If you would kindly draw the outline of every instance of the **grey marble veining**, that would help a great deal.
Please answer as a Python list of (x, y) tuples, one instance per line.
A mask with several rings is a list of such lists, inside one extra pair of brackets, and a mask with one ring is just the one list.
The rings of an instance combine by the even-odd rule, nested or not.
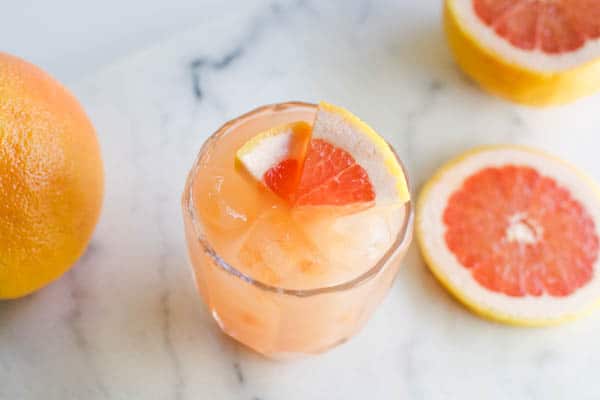
[(599, 145), (600, 97), (595, 96), (566, 107), (538, 110), (512, 105), (483, 93), (456, 69), (442, 37), (439, 2), (367, 1), (321, 2), (309, 1), (246, 1), (237, 12), (224, 4), (222, 16), (203, 23), (191, 31), (120, 60), (81, 81), (69, 85), (82, 102), (98, 130), (106, 168), (106, 196), (102, 217), (88, 252), (67, 275), (33, 296), (0, 304), (0, 399), (291, 399), (507, 399), (600, 399), (600, 386), (594, 366), (600, 365), (600, 314), (562, 327), (547, 329), (518, 329), (483, 321), (462, 308), (434, 281), (413, 245), (387, 298), (364, 330), (350, 342), (321, 356), (281, 363), (264, 360), (221, 335), (196, 294), (188, 265), (179, 202), (186, 175), (203, 141), (224, 122), (259, 105), (289, 100), (317, 101), (324, 99), (344, 106), (358, 114), (391, 142), (406, 162), (416, 189), (443, 161), (474, 145), (509, 142), (534, 145), (571, 160), (600, 180)]

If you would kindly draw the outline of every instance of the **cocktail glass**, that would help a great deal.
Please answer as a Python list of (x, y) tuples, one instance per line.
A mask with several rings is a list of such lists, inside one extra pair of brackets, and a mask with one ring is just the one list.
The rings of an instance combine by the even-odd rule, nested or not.
[[(199, 292), (216, 322), (226, 334), (262, 354), (274, 358), (320, 353), (344, 342), (357, 333), (369, 318), (392, 284), (411, 240), (414, 214), (412, 201), (401, 205), (403, 216), (395, 240), (375, 264), (367, 265), (351, 279), (332, 285), (304, 289), (284, 287), (265, 282), (228, 262), (223, 254), (230, 246), (234, 246), (236, 229), (247, 222), (246, 217), (227, 204), (217, 202), (205, 192), (221, 187), (224, 179), (231, 179), (234, 173), (233, 158), (236, 150), (245, 140), (268, 128), (295, 121), (313, 122), (317, 105), (298, 102), (290, 102), (261, 107), (228, 122), (219, 129), (205, 142), (189, 174), (182, 199), (186, 238), (196, 284)], [(228, 186), (226, 195), (253, 212), (254, 198), (245, 199), (246, 194), (240, 179), (240, 188)], [(219, 234), (210, 234), (215, 223), (221, 229)], [(211, 205), (204, 204), (200, 198), (210, 199)]]

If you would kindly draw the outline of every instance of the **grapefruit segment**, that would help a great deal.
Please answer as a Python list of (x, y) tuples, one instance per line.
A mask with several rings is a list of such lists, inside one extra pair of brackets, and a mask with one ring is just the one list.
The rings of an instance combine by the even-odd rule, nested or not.
[(360, 202), (372, 202), (375, 198), (373, 187), (366, 172), (354, 159), (350, 154), (321, 139), (313, 139), (304, 164), (304, 170), (298, 187), (296, 191), (295, 205), (342, 205)]
[(572, 318), (600, 301), (600, 282), (598, 278), (600, 205), (597, 189), (593, 183), (565, 163), (544, 154), (523, 148), (497, 146), (472, 151), (442, 168), (426, 186), (420, 197), (417, 209), (417, 234), (423, 254), (432, 271), (451, 292), (473, 310), (496, 320), (527, 325), (545, 325)]
[(266, 171), (263, 177), (265, 185), (280, 197), (289, 201), (293, 199), (300, 176), (301, 170), (300, 166), (301, 164), (300, 160), (292, 159), (287, 159), (280, 162)]

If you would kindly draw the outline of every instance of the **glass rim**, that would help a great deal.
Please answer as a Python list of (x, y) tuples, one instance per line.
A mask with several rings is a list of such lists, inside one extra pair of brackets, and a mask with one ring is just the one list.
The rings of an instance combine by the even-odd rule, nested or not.
[(208, 256), (213, 260), (215, 264), (226, 272), (241, 280), (262, 290), (297, 297), (308, 297), (328, 293), (345, 291), (358, 287), (374, 278), (385, 270), (389, 262), (398, 253), (408, 247), (412, 232), (414, 221), (414, 211), (411, 182), (405, 167), (392, 146), (386, 142), (402, 168), (408, 187), (410, 198), (403, 206), (405, 210), (404, 222), (394, 242), (372, 267), (356, 277), (338, 284), (320, 287), (304, 289), (291, 289), (267, 284), (244, 273), (223, 259), (212, 246), (200, 228), (203, 224), (198, 215), (194, 205), (193, 187), (202, 156), (207, 150), (209, 145), (234, 129), (240, 124), (250, 119), (265, 113), (299, 107), (315, 109), (318, 105), (311, 103), (296, 101), (291, 101), (266, 105), (256, 108), (229, 121), (224, 124), (205, 140), (201, 147), (188, 176), (184, 192), (183, 201), (184, 209), (190, 219), (195, 238)]

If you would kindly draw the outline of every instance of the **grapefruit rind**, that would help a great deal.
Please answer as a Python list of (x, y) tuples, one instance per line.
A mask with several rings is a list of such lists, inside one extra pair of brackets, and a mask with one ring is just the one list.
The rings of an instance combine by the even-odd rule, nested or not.
[(258, 134), (247, 141), (236, 153), (235, 161), (237, 168), (243, 169), (251, 175), (256, 181), (262, 182), (265, 174), (271, 167), (287, 159), (303, 160), (309, 143), (312, 129), (308, 123), (300, 121), (275, 127)]
[(322, 101), (318, 106), (317, 115), (313, 127), (312, 138), (325, 140), (351, 154), (359, 165), (365, 169), (374, 188), (376, 203), (380, 205), (386, 204), (404, 203), (411, 199), (406, 179), (402, 168), (397, 158), (386, 141), (369, 126), (353, 114), (342, 108)]
[(104, 195), (104, 174), (101, 151), (94, 127), (77, 99), (64, 86), (38, 67), (24, 60), (0, 51), (0, 289), (0, 301), (21, 298), (41, 289), (64, 275), (85, 252), (100, 216)]
[[(556, 325), (588, 315), (600, 306), (600, 281), (596, 273), (588, 284), (566, 298), (544, 295), (540, 297), (512, 297), (485, 289), (472, 278), (469, 270), (461, 266), (445, 245), (432, 244), (436, 241), (443, 241), (444, 224), (441, 218), (448, 198), (464, 179), (479, 168), (510, 163), (520, 163), (529, 165), (554, 178), (564, 187), (568, 188), (571, 192), (587, 209), (593, 217), (596, 227), (600, 226), (600, 188), (594, 180), (572, 165), (556, 157), (535, 149), (522, 146), (506, 145), (476, 147), (452, 160), (440, 168), (424, 186), (417, 201), (416, 232), (417, 241), (425, 262), (439, 282), (458, 300), (476, 314), (490, 320), (516, 326), (540, 327)], [(597, 260), (593, 270), (599, 268)]]
[[(503, 48), (510, 46), (510, 51), (517, 55), (525, 52), (504, 42), (502, 38), (496, 37), (492, 30), (466, 12), (465, 2), (471, 4), (471, 0), (445, 0), (444, 27), (449, 45), (459, 66), (480, 85), (490, 92), (508, 100), (527, 105), (538, 106), (565, 104), (598, 91), (600, 87), (600, 54), (596, 54), (595, 57), (587, 56), (578, 63), (552, 63), (553, 59), (578, 59), (569, 53), (557, 56), (534, 55), (531, 62), (526, 62), (524, 57), (509, 58)], [(483, 44), (482, 39), (492, 44)], [(480, 25), (482, 29), (472, 27)], [(500, 43), (496, 47), (495, 40)], [(550, 64), (545, 69), (545, 64)]]

